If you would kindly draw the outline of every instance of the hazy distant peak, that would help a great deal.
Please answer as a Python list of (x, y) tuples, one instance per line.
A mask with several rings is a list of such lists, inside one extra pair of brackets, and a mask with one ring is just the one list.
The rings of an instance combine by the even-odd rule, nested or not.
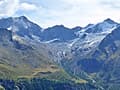
[(107, 22), (111, 24), (116, 23), (116, 22), (109, 18), (108, 18), (103, 21), (106, 22)]

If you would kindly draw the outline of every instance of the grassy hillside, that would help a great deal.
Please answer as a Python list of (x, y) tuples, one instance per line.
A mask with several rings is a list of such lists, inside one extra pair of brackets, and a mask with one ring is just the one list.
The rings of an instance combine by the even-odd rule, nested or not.
[(0, 79), (9, 79), (16, 80), (20, 78), (25, 78), (29, 79), (34, 78), (45, 78), (51, 80), (55, 80), (64, 81), (68, 80), (72, 81), (76, 83), (86, 83), (88, 82), (84, 80), (79, 78), (79, 79), (67, 73), (64, 69), (54, 62), (53, 61), (49, 56), (49, 49), (44, 45), (35, 46), (31, 44), (32, 45), (27, 45), (27, 43), (24, 43), (26, 46), (25, 50), (20, 48), (14, 48), (16, 47), (12, 44), (11, 44), (7, 46), (0, 45)]

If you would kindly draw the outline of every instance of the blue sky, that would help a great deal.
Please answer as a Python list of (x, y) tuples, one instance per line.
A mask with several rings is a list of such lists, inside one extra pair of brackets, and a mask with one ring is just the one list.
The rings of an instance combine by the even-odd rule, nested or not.
[(26, 16), (31, 20), (38, 24), (42, 27), (49, 27), (58, 24), (58, 25), (62, 24), (68, 27), (80, 26), (84, 26), (90, 23), (96, 23), (102, 21), (107, 18), (110, 18), (118, 22), (120, 22), (120, 0), (0, 0), (0, 17), (8, 17), (12, 16), (12, 17), (25, 15)]

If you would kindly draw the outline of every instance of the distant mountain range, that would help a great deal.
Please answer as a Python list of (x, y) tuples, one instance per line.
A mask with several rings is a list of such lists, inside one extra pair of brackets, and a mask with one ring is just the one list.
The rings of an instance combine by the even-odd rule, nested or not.
[[(45, 29), (27, 19), (24, 15), (20, 17), (14, 17), (4, 18), (0, 19), (0, 79), (1, 79), (0, 83), (1, 87), (5, 88), (5, 90), (13, 90), (13, 87), (8, 87), (10, 82), (5, 80), (16, 80), (26, 78), (24, 79), (32, 79), (36, 78), (39, 83), (43, 83), (42, 79), (48, 79), (44, 83), (44, 85), (47, 85), (46, 82), (50, 81), (52, 84), (52, 87), (50, 83), (51, 90), (56, 90), (54, 84), (59, 86), (60, 85), (52, 82), (51, 81), (60, 81), (62, 84), (64, 80), (64, 85), (62, 85), (60, 90), (76, 90), (91, 90), (119, 90), (120, 86), (120, 59), (120, 24), (108, 18), (102, 22), (95, 24), (90, 24), (85, 27), (77, 26), (71, 29), (66, 27), (62, 25), (58, 25), (51, 27)], [(26, 90), (30, 86), (25, 85), (26, 89), (22, 87), (19, 81), (20, 86), (15, 84), (18, 89), (14, 90)], [(47, 90), (49, 89), (41, 86), (34, 87), (32, 90)], [(69, 89), (66, 88), (65, 84), (69, 84), (68, 87)], [(32, 86), (34, 82), (31, 81)], [(37, 83), (36, 79), (34, 83)], [(8, 82), (8, 85), (4, 84)], [(69, 88), (73, 87), (73, 89)]]

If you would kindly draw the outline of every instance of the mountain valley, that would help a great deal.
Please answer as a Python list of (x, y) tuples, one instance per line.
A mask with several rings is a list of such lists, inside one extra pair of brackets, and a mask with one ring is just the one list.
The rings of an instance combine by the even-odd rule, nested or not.
[(19, 17), (14, 17), (4, 18), (0, 19), (0, 90), (119, 90), (120, 86), (120, 47), (120, 24), (108, 18), (102, 22), (95, 24), (90, 24), (85, 27), (76, 26), (75, 28), (68, 28), (63, 25), (58, 25), (51, 27), (45, 29), (36, 24), (29, 20), (24, 15)]

